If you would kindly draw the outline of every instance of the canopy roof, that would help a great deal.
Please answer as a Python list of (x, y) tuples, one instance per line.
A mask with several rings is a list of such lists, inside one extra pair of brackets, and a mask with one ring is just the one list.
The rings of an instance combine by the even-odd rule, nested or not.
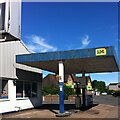
[(65, 69), (65, 73), (67, 74), (76, 73), (92, 73), (109, 72), (115, 72), (119, 71), (119, 67), (116, 56), (115, 51), (113, 46), (109, 46), (109, 47), (96, 48), (84, 49), (75, 50), (61, 51), (52, 52), (38, 53), (27, 54), (19, 55), (16, 56), (16, 62), (19, 63), (35, 67), (45, 70), (53, 72), (58, 73), (58, 65), (59, 61), (63, 61)]

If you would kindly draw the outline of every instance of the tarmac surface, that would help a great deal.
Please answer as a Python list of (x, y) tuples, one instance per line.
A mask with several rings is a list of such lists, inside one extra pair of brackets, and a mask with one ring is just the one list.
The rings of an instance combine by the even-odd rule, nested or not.
[[(118, 106), (120, 107), (118, 104), (118, 98), (119, 97), (115, 98), (111, 96), (95, 96), (94, 98), (94, 102), (93, 106), (89, 106), (88, 108), (84, 109), (77, 109), (75, 108), (75, 104), (72, 103), (75, 101), (65, 101), (65, 111), (67, 111), (73, 113), (69, 116), (63, 118), (79, 118), (83, 119), (84, 118), (92, 118), (90, 119), (96, 118), (97, 120), (102, 118), (106, 118), (110, 119), (113, 118), (119, 118), (120, 110), (118, 107)], [(50, 104), (52, 103), (46, 104), (46, 103), (41, 107), (33, 109), (23, 111), (7, 114), (2, 115), (3, 120), (5, 119), (3, 118), (12, 118), (10, 119), (17, 118), (50, 118), (57, 118), (57, 119), (59, 118), (55, 115), (59, 113), (59, 104), (56, 103), (58, 102), (53, 102), (55, 103)]]
[(120, 97), (114, 97), (111, 95), (103, 96), (105, 95), (101, 96), (102, 95), (98, 96), (94, 96), (93, 101), (94, 99), (94, 103), (101, 104), (111, 105), (116, 106), (120, 103)]

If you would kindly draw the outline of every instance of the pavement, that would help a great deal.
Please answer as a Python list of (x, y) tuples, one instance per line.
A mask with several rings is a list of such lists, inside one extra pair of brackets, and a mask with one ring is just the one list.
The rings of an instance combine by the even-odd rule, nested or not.
[[(118, 98), (114, 98), (111, 96), (95, 96), (94, 98), (94, 102), (93, 106), (91, 106), (83, 110), (84, 109), (75, 109), (75, 104), (72, 103), (72, 100), (70, 105), (70, 101), (65, 101), (65, 111), (67, 111), (72, 113), (69, 117), (63, 117), (69, 119), (78, 118), (92, 118), (90, 119), (96, 118), (97, 120), (103, 118), (109, 118), (107, 119), (114, 118), (119, 118), (120, 109), (117, 108), (120, 107), (118, 104)], [(3, 120), (6, 118), (12, 118), (10, 119), (17, 118), (50, 118), (57, 118), (56, 115), (57, 114), (59, 113), (59, 104), (55, 103), (49, 104), (45, 103), (43, 106), (35, 109), (32, 109), (18, 112), (7, 114), (5, 114), (2, 116)], [(114, 101), (111, 101), (112, 100)]]

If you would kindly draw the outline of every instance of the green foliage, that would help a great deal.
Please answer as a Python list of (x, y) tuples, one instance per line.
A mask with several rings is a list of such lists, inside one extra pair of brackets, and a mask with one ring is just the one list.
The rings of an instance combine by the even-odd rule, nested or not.
[(120, 90), (116, 90), (115, 92), (120, 92)]
[(106, 91), (108, 95), (110, 95), (115, 91), (113, 90), (106, 89), (105, 93)]
[(105, 93), (106, 91), (108, 95), (110, 95), (114, 92), (119, 93), (120, 91), (120, 90), (112, 90), (106, 89)]
[(41, 91), (43, 91), (43, 95), (55, 95), (59, 94), (59, 87), (47, 86), (42, 88), (44, 89)]
[(75, 93), (74, 89), (68, 86), (64, 85), (64, 99), (67, 100), (69, 95), (75, 95)]
[(65, 85), (64, 86), (64, 92), (70, 95), (75, 95), (75, 93), (74, 88), (69, 87)]
[[(59, 95), (59, 87), (47, 86), (45, 88), (44, 86), (42, 90), (43, 92), (44, 97), (46, 95)], [(64, 99), (67, 100), (69, 95), (75, 95), (75, 92), (73, 88), (70, 87), (72, 86), (68, 86), (64, 85)]]
[(106, 91), (106, 86), (104, 81), (100, 81), (94, 80), (93, 82), (92, 80), (92, 85), (95, 91), (97, 88), (97, 91), (104, 92)]
[[(58, 95), (59, 93), (59, 87), (47, 86), (45, 87), (43, 87), (42, 92), (43, 90), (43, 95)], [(64, 85), (64, 99), (68, 99), (68, 96), (71, 95), (75, 95), (75, 93), (74, 89), (68, 86)]]
[(92, 87), (95, 89), (99, 88), (98, 87), (98, 85), (97, 80), (93, 80), (95, 81), (92, 81)]
[[(43, 95), (58, 95), (59, 93), (59, 87), (47, 86), (45, 87), (43, 87), (42, 92), (43, 90)], [(74, 89), (69, 86), (64, 85), (64, 92), (65, 98), (69, 96), (70, 95), (74, 95), (75, 93)]]

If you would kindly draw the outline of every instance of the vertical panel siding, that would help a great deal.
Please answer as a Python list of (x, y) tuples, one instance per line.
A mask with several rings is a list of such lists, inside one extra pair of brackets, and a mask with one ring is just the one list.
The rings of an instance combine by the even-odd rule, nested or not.
[(10, 28), (8, 32), (14, 36), (18, 38), (20, 38), (21, 32), (21, 0), (17, 0), (17, 2), (10, 2)]
[[(16, 55), (19, 54), (28, 54), (30, 53), (20, 41), (11, 41), (9, 42), (4, 42), (0, 43), (0, 77), (15, 78), (16, 78)], [(32, 69), (36, 69), (31, 67), (30, 66), (29, 70), (32, 71)]]
[(0, 3), (5, 3), (5, 19), (3, 24), (4, 28), (1, 28), (6, 32), (11, 34), (9, 35), (13, 35), (15, 37), (20, 39), (21, 31), (21, 0), (17, 0), (17, 2), (13, 2), (13, 0), (2, 0), (2, 1), (0, 0)]

